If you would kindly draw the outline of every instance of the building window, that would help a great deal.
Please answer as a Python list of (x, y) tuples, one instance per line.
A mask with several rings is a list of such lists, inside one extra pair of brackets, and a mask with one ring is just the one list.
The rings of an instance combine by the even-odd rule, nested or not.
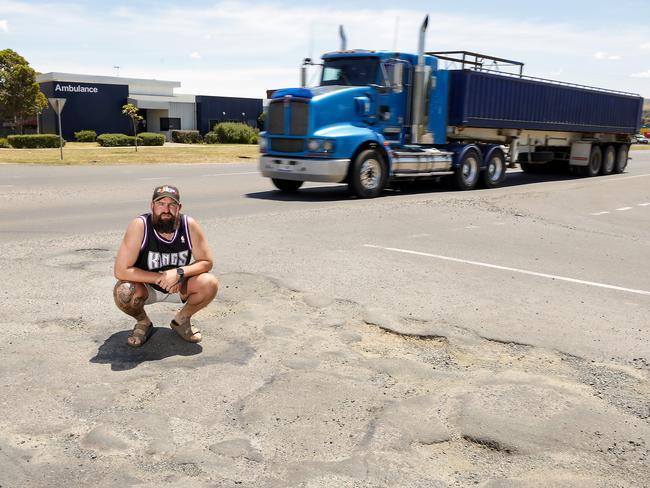
[(181, 118), (160, 118), (160, 131), (178, 130), (182, 129), (181, 128)]

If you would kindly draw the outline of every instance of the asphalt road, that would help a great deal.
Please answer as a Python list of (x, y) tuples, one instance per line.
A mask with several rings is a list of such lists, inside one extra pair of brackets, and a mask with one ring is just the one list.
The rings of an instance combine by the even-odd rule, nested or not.
[[(170, 181), (181, 189), (185, 212), (216, 231), (211, 237), (219, 269), (262, 272), (300, 283), (304, 289), (409, 313), (446, 315), (467, 327), (504, 339), (544, 345), (575, 353), (632, 360), (637, 356), (650, 356), (646, 315), (650, 298), (649, 248), (650, 238), (650, 152), (634, 152), (626, 174), (588, 179), (510, 173), (504, 188), (459, 193), (429, 183), (386, 193), (382, 198), (364, 201), (349, 198), (344, 186), (309, 184), (296, 195), (287, 196), (273, 190), (269, 181), (259, 176), (254, 164), (72, 167), (0, 165), (0, 231), (4, 242), (89, 235), (100, 232), (121, 233), (131, 217), (147, 210), (148, 197), (155, 185)], [(115, 249), (120, 238), (112, 238), (105, 247)]]
[[(255, 163), (78, 167), (0, 165), (0, 224), (5, 282), (0, 298), (6, 339), (0, 347), (1, 396), (0, 486), (43, 486), (64, 480), (71, 486), (161, 486), (470, 486), (642, 486), (649, 476), (650, 436), (650, 344), (648, 340), (650, 297), (650, 151), (634, 151), (626, 174), (591, 178), (509, 173), (506, 185), (498, 189), (457, 192), (432, 183), (391, 190), (374, 200), (352, 199), (342, 185), (308, 185), (295, 195), (282, 195), (257, 173)], [(112, 261), (128, 221), (146, 210), (153, 187), (164, 182), (179, 186), (185, 211), (202, 223), (215, 256), (215, 272), (221, 279), (221, 293), (199, 320), (205, 339), (198, 349), (175, 342), (163, 327), (141, 351), (123, 346), (131, 321), (116, 310), (111, 301)], [(151, 315), (160, 327), (170, 320), (163, 307)]]

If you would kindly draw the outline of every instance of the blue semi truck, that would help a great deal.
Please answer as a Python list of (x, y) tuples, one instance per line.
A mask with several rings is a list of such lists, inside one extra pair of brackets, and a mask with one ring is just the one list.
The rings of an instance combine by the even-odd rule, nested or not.
[[(346, 49), (343, 34), (341, 49), (324, 55), (319, 86), (282, 89), (273, 93), (266, 114), (265, 131), (260, 134), (260, 170), (280, 191), (295, 192), (306, 181), (347, 183), (352, 193), (361, 198), (377, 197), (391, 182), (444, 177), (452, 181), (459, 190), (470, 190), (479, 185), (490, 188), (500, 185), (506, 176), (506, 168), (518, 163), (525, 172), (537, 172), (547, 164), (562, 165), (583, 176), (620, 173), (626, 169), (631, 138), (638, 130), (642, 113), (643, 97), (633, 94), (528, 77), (521, 72), (524, 64), (470, 52), (423, 52), (428, 17), (421, 26), (418, 54)], [(486, 63), (497, 68), (504, 64), (520, 68), (518, 73), (486, 69)], [(456, 69), (444, 69), (442, 63), (460, 67)]]

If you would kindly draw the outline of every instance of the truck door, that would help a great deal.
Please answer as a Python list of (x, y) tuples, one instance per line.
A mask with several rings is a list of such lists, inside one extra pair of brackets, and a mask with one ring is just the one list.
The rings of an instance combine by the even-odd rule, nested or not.
[(407, 123), (408, 80), (409, 66), (405, 61), (392, 59), (382, 62), (380, 66), (380, 85), (387, 88), (384, 90), (380, 90), (378, 94), (377, 107), (377, 128), (388, 141), (398, 141), (402, 143), (405, 141), (405, 130)]

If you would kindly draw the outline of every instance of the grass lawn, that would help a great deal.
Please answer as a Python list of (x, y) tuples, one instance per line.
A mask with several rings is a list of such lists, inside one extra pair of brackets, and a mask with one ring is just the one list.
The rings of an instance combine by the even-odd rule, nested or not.
[(631, 150), (650, 150), (650, 144), (636, 144), (631, 146)]
[(69, 142), (63, 148), (64, 161), (60, 160), (60, 148), (50, 149), (14, 149), (0, 148), (0, 163), (51, 164), (66, 164), (71, 165), (94, 164), (116, 164), (120, 163), (129, 164), (156, 163), (216, 163), (255, 160), (259, 157), (259, 149), (257, 145), (228, 144), (170, 145), (154, 147), (150, 146), (139, 146), (137, 153), (133, 147), (104, 148), (95, 143), (85, 143)]

